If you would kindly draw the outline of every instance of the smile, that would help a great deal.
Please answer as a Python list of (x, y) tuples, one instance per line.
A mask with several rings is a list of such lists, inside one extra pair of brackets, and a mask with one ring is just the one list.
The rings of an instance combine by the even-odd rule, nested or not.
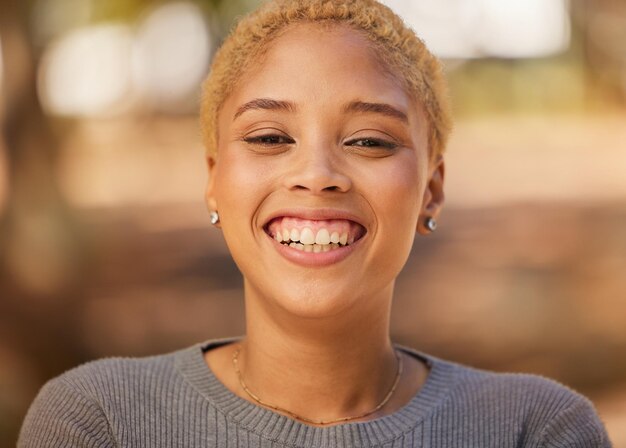
[(268, 235), (283, 245), (300, 251), (317, 253), (333, 251), (352, 244), (365, 234), (365, 228), (356, 222), (344, 219), (313, 220), (294, 217), (278, 217), (269, 222), (266, 228)]

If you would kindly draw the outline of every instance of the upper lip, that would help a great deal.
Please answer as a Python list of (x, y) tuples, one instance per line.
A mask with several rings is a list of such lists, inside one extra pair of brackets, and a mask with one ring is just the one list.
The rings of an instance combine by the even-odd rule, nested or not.
[(358, 216), (350, 212), (341, 209), (325, 208), (286, 208), (272, 212), (265, 220), (264, 227), (268, 225), (273, 219), (280, 217), (291, 217), (309, 220), (325, 220), (340, 219), (352, 221), (366, 228), (362, 219)]

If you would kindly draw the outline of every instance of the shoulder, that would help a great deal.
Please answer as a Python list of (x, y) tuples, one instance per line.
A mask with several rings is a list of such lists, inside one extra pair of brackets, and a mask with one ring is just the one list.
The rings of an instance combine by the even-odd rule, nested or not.
[(532, 408), (549, 405), (555, 408), (560, 408), (578, 401), (587, 401), (584, 397), (572, 389), (554, 380), (535, 374), (496, 372), (474, 368), (453, 363), (449, 363), (453, 367), (457, 381), (454, 386), (458, 392), (474, 399), (478, 398), (492, 402), (513, 402), (525, 407)]
[(472, 415), (477, 425), (486, 428), (507, 428), (508, 431), (517, 433), (520, 440), (524, 440), (529, 444), (524, 446), (557, 447), (606, 447), (610, 446), (605, 428), (590, 400), (574, 390), (556, 381), (542, 376), (531, 374), (494, 372), (470, 367), (432, 357), (428, 357), (433, 366), (438, 366), (438, 370), (447, 370), (450, 379), (449, 392), (444, 412), (461, 415)]
[(101, 399), (114, 392), (126, 391), (131, 392), (138, 387), (144, 388), (148, 383), (165, 381), (175, 374), (175, 353), (155, 356), (136, 358), (125, 358), (121, 357), (107, 358), (89, 362), (68, 371), (48, 383), (45, 387), (49, 384), (59, 383), (80, 393), (97, 399)]
[(472, 403), (479, 401), (484, 404), (497, 404), (501, 405), (509, 403), (525, 408), (532, 409), (544, 406), (554, 407), (558, 409), (577, 402), (589, 402), (586, 398), (572, 389), (552, 379), (535, 374), (498, 372), (477, 368), (451, 361), (408, 349), (413, 354), (424, 361), (430, 366), (430, 379), (441, 383), (441, 387), (449, 389), (449, 394), (453, 401), (466, 401)]
[(78, 446), (116, 446), (111, 425), (111, 416), (117, 411), (142, 400), (160, 385), (169, 383), (175, 375), (175, 358), (173, 354), (141, 358), (109, 358), (90, 362), (70, 370), (47, 382), (41, 389), (31, 406), (23, 423), (18, 444), (19, 447)]
[(165, 354), (165, 355), (137, 358), (125, 358), (119, 357), (102, 359), (89, 362), (72, 369), (49, 381), (43, 386), (36, 401), (48, 396), (50, 391), (62, 391), (66, 394), (76, 395), (92, 401), (107, 411), (117, 402), (122, 401), (129, 397), (136, 398), (141, 397), (145, 398), (152, 391), (160, 391), (161, 385), (169, 383), (177, 376), (175, 364), (176, 360), (175, 354)]
[(497, 412), (509, 410), (516, 411), (521, 418), (528, 437), (534, 439), (540, 447), (609, 447), (610, 443), (604, 426), (592, 402), (580, 393), (556, 381), (542, 376), (530, 374), (484, 372), (476, 376), (480, 378), (476, 383), (483, 397), (493, 404)]

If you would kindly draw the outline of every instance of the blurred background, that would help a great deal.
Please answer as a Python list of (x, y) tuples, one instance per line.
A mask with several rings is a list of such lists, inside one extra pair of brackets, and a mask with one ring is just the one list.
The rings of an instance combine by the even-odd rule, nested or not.
[[(211, 338), (243, 333), (242, 281), (218, 231), (210, 227), (202, 195), (206, 177), (197, 119), (199, 84), (207, 72), (212, 55), (237, 17), (258, 5), (256, 0), (0, 0), (0, 446), (12, 447), (27, 408), (44, 381), (80, 363), (106, 356), (138, 356), (165, 352)], [(445, 61), (457, 123), (447, 154), (447, 206), (435, 235), (417, 239), (411, 258), (398, 281), (392, 331), (395, 340), (436, 355), (487, 369), (530, 372), (552, 377), (591, 397), (618, 448), (626, 444), (626, 2), (619, 0), (387, 0)]]

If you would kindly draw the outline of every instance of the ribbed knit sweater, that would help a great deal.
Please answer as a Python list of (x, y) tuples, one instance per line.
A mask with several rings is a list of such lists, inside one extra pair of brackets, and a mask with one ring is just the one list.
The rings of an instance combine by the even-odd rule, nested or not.
[(113, 358), (92, 362), (69, 371), (44, 386), (32, 405), (24, 422), (18, 443), (19, 448), (44, 447), (273, 447), (366, 447), (493, 448), (547, 447), (590, 448), (611, 446), (604, 428), (589, 400), (554, 381), (534, 375), (493, 373), (460, 365), (402, 347), (400, 349), (426, 362), (430, 369), (425, 383), (408, 404), (394, 413), (366, 422), (355, 422), (326, 427), (309, 426), (243, 399), (226, 388), (215, 376), (204, 361), (203, 352), (226, 341), (212, 341), (169, 354), (144, 358)]

